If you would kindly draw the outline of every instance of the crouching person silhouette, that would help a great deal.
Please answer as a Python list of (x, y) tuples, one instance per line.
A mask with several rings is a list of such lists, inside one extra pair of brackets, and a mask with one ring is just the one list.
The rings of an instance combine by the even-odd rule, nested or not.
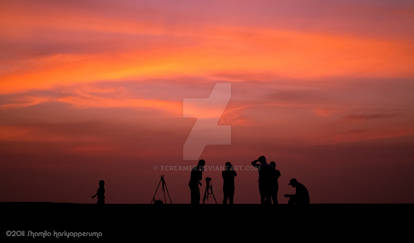
[(284, 196), (289, 198), (288, 204), (291, 205), (306, 205), (310, 203), (310, 199), (309, 194), (307, 189), (304, 185), (300, 183), (294, 178), (290, 180), (289, 185), (295, 188), (296, 188), (296, 194), (284, 194), (286, 195)]
[(97, 197), (97, 204), (100, 205), (104, 205), (105, 203), (105, 195), (104, 180), (100, 180), (99, 183), (99, 187), (96, 193), (91, 197), (93, 198)]

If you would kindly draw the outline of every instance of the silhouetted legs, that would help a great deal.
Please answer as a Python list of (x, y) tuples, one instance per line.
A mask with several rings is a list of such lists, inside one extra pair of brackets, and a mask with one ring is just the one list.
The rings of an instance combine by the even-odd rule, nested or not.
[(223, 204), (227, 204), (227, 201), (229, 201), (229, 204), (233, 204), (234, 194), (234, 187), (232, 188), (223, 188), (224, 195)]
[(259, 183), (259, 190), (260, 194), (261, 204), (265, 204), (267, 205), (271, 204), (271, 191), (269, 190), (269, 186), (264, 183)]
[(266, 192), (264, 185), (259, 185), (259, 189), (261, 204), (265, 204), (266, 193), (265, 190)]
[(191, 204), (196, 205), (198, 205), (200, 202), (200, 190), (198, 184), (194, 184), (196, 185), (190, 185), (189, 188), (190, 186), (191, 196)]
[(105, 204), (105, 200), (102, 198), (98, 198), (97, 203), (99, 205), (104, 205)]
[(273, 204), (276, 204), (274, 205), (278, 204), (278, 185), (274, 185), (272, 189), (272, 193), (271, 197)]

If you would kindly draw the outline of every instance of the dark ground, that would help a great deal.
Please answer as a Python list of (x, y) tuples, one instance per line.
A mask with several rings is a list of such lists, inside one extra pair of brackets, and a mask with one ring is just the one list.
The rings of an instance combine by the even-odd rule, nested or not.
[[(269, 236), (276, 239), (283, 234), (293, 238), (299, 237), (326, 236), (328, 232), (342, 238), (363, 234), (369, 239), (373, 236), (383, 236), (388, 235), (392, 237), (410, 233), (413, 227), (414, 205), (408, 204), (387, 205), (383, 204), (314, 204), (302, 207), (285, 205), (272, 206), (250, 205), (235, 205), (231, 206), (215, 205), (202, 205), (195, 207), (188, 205), (167, 205), (161, 206), (138, 204), (110, 204), (102, 206), (91, 204), (40, 203), (0, 203), (0, 229), (1, 239), (10, 240), (32, 239), (27, 235), (29, 230), (34, 232), (47, 231), (87, 232), (96, 231), (102, 232), (103, 239), (132, 237), (138, 239), (170, 240), (174, 239), (195, 241), (197, 237), (214, 241), (218, 239), (240, 237), (252, 237), (256, 239)], [(26, 234), (18, 237), (17, 234)], [(54, 240), (52, 236), (48, 238)]]

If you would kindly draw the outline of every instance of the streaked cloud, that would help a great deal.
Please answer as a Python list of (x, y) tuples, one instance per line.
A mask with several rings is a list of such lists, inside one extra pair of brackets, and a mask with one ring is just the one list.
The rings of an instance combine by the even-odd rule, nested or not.
[[(70, 5), (69, 9), (64, 12), (53, 3), (46, 2), (33, 9), (25, 8), (17, 3), (13, 4), (2, 20), (1, 24), (4, 37), (2, 43), (5, 50), (1, 75), (1, 93), (23, 92), (34, 89), (48, 89), (56, 86), (128, 79), (142, 80), (188, 76), (214, 77), (221, 73), (244, 72), (254, 74), (266, 73), (267, 76), (303, 79), (350, 77), (412, 77), (414, 68), (411, 61), (414, 52), (414, 48), (411, 38), (402, 38), (391, 39), (386, 35), (372, 37), (361, 34), (350, 34), (316, 29), (290, 28), (262, 24), (242, 25), (229, 21), (219, 22), (204, 15), (193, 24), (184, 20), (187, 14), (189, 18), (194, 17), (191, 13), (179, 13), (173, 6), (171, 11), (149, 4), (143, 4), (143, 9), (157, 9), (168, 16), (179, 16), (175, 21), (167, 23), (165, 19), (155, 20), (152, 14), (142, 16), (114, 14), (106, 4), (94, 11), (85, 13), (77, 9), (77, 4)], [(33, 15), (36, 8), (51, 8), (47, 15)], [(133, 3), (126, 1), (117, 8), (124, 9)], [(232, 4), (223, 3), (224, 10)], [(240, 8), (241, 14), (247, 9)], [(281, 15), (288, 20), (290, 16)], [(247, 6), (254, 4), (246, 1)], [(63, 18), (67, 14), (71, 18)]]

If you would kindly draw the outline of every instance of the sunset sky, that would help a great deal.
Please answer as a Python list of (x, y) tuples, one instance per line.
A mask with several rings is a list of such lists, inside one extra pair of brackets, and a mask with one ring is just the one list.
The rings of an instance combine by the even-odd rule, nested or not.
[[(95, 203), (90, 197), (96, 192), (98, 179), (107, 181), (107, 203), (149, 203), (160, 175), (165, 175), (174, 203), (188, 203), (190, 199), (188, 185), (189, 171), (163, 170), (164, 166), (195, 165), (196, 161), (183, 161), (183, 145), (197, 119), (183, 117), (183, 99), (208, 97), (216, 83), (231, 82), (231, 98), (218, 125), (231, 125), (231, 145), (208, 145), (201, 156), (210, 165), (223, 165), (226, 160), (244, 168), (236, 179), (235, 203), (259, 203), (257, 172), (247, 165), (262, 154), (276, 161), (281, 172), (279, 197), (282, 204), (288, 201), (281, 195), (294, 192), (287, 184), (293, 176), (309, 188), (312, 203), (414, 203), (414, 2), (410, 0), (215, 0), (206, 1), (186, 0), (86, 0), (66, 1), (44, 0), (1, 0), (0, 8), (0, 201), (41, 201)], [(204, 174), (212, 177), (215, 193), (221, 202), (221, 171), (213, 168)]]

